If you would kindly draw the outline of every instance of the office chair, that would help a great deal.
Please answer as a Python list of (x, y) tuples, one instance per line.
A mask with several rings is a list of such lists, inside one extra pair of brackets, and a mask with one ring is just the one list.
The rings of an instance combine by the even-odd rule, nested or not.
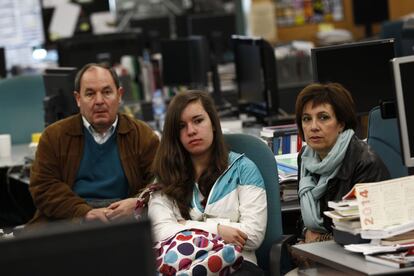
[(31, 134), (35, 132), (41, 132), (44, 127), (43, 99), (45, 95), (43, 80), (41, 75), (26, 75), (24, 76), (18, 76), (0, 80), (0, 108), (1, 112), (0, 121), (0, 133), (7, 133), (11, 134), (13, 144), (31, 143)]
[(286, 251), (286, 244), (293, 242), (294, 236), (284, 236), (282, 233), (282, 225), (280, 199), (277, 165), (273, 154), (269, 147), (257, 137), (245, 134), (225, 134), (224, 138), (230, 150), (239, 153), (243, 153), (256, 164), (260, 171), (264, 180), (266, 189), (268, 214), (265, 238), (261, 246), (256, 250), (256, 254), (258, 261), (258, 265), (269, 275), (280, 275), (282, 271), (286, 271), (290, 269)]
[(376, 106), (370, 111), (368, 121), (368, 131), (367, 142), (382, 159), (390, 172), (391, 178), (396, 178), (406, 176), (408, 175), (408, 169), (404, 166), (401, 154), (401, 150), (398, 126), (396, 118), (384, 119), (382, 118), (381, 113), (380, 106)]

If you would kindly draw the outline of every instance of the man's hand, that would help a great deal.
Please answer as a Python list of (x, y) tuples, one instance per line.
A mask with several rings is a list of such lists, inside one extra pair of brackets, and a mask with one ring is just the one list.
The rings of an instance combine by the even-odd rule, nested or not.
[(123, 200), (115, 202), (108, 206), (109, 210), (111, 211), (107, 213), (107, 217), (109, 220), (113, 220), (121, 218), (130, 217), (132, 216), (136, 206), (137, 200), (136, 198), (128, 198)]
[(108, 208), (97, 208), (89, 211), (84, 217), (85, 221), (90, 221), (99, 220), (103, 222), (108, 223), (109, 222), (107, 216), (106, 216), (109, 212), (113, 212), (112, 211), (107, 209)]
[(245, 233), (238, 229), (228, 226), (220, 224), (217, 227), (218, 233), (223, 239), (226, 243), (229, 243), (237, 245), (243, 248), (246, 241), (248, 237)]

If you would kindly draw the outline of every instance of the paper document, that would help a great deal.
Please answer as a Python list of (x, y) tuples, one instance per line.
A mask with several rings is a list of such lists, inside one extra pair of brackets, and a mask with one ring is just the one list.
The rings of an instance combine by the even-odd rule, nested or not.
[(67, 3), (71, 1), (69, 0), (43, 0), (42, 3), (42, 8), (53, 8), (63, 3)]
[(275, 155), (275, 159), (276, 159), (278, 166), (279, 164), (290, 168), (297, 171), (298, 170), (298, 166), (297, 161), (298, 153), (296, 152), (294, 153), (278, 155)]
[(56, 40), (61, 38), (65, 38), (72, 37), (75, 31), (76, 25), (81, 9), (78, 4), (68, 3), (63, 3), (65, 4), (60, 4), (55, 7), (49, 28), (49, 32), (52, 40)]
[(358, 184), (355, 185), (355, 193), (357, 198), (361, 221), (361, 226), (363, 230), (383, 230), (391, 226), (406, 224), (414, 221), (414, 176), (410, 176), (384, 181), (372, 183)]
[(406, 248), (411, 247), (411, 245), (393, 245), (387, 246), (381, 245), (375, 242), (370, 243), (345, 245), (344, 248), (345, 249), (349, 251), (358, 253), (362, 253), (365, 255), (373, 254), (377, 253), (386, 252), (393, 252)]
[(269, 0), (265, 2), (253, 2), (251, 7), (251, 11), (248, 17), (249, 21), (249, 34), (252, 36), (256, 36), (265, 38), (267, 40), (274, 41), (277, 37), (277, 32), (275, 16), (275, 4)]
[(100, 34), (113, 33), (117, 31), (116, 26), (116, 20), (115, 15), (109, 12), (95, 12), (97, 13), (92, 13), (90, 17), (93, 31), (94, 34)]

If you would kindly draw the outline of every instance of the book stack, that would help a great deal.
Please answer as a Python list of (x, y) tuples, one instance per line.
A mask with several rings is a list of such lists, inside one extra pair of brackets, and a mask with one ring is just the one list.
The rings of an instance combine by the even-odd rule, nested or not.
[(411, 211), (414, 210), (414, 176), (408, 176), (384, 181), (369, 183), (359, 183), (354, 185), (353, 189), (346, 194), (342, 199), (349, 200), (357, 200), (361, 226), (361, 237), (367, 239), (387, 239), (402, 234), (407, 233), (406, 238), (409, 231), (414, 231), (414, 213)]
[(413, 230), (401, 234), (386, 238), (381, 239), (380, 242), (381, 245), (387, 245), (406, 244), (412, 244), (414, 247), (414, 230)]
[(368, 262), (369, 261), (397, 268), (402, 268), (414, 266), (414, 255), (412, 251), (413, 250), (404, 250), (406, 251), (401, 251), (389, 253), (382, 253), (371, 255), (366, 255), (365, 258)]
[(410, 176), (372, 183), (362, 183), (354, 185), (354, 193), (357, 198), (362, 228), (361, 236), (368, 239), (385, 239), (414, 230), (414, 213), (411, 211), (414, 210), (414, 176)]
[(287, 182), (280, 185), (281, 200), (285, 202), (298, 200), (298, 188), (297, 181), (293, 182)]
[(413, 248), (409, 245), (389, 245), (387, 246), (378, 244), (374, 242), (363, 244), (353, 244), (344, 246), (345, 249), (352, 252), (364, 254), (367, 261), (373, 262), (385, 265), (392, 267), (399, 268), (409, 267), (414, 265), (414, 258), (413, 254), (414, 252)]
[(278, 172), (280, 188), (281, 198), (282, 201), (289, 201), (298, 200), (298, 172), (297, 159), (298, 153), (289, 153), (291, 154), (275, 155), (278, 168)]
[(276, 162), (277, 162), (279, 178), (279, 183), (295, 181), (297, 181), (298, 169), (297, 161), (298, 155), (297, 151), (296, 153), (285, 154), (279, 155), (275, 155)]
[(345, 220), (344, 221), (338, 220), (333, 220), (334, 228), (339, 230), (342, 231), (350, 233), (354, 235), (360, 234), (361, 230), (361, 224), (358, 217), (357, 219)]
[(332, 219), (333, 224), (333, 228), (353, 235), (357, 235), (361, 233), (361, 228), (360, 217), (358, 207), (358, 203), (356, 199), (352, 200), (329, 201), (327, 206), (334, 210), (326, 211), (325, 210), (324, 214)]
[(362, 239), (360, 234), (361, 230), (360, 217), (358, 208), (358, 204), (356, 199), (348, 200), (344, 199), (339, 201), (329, 201), (327, 206), (334, 210), (326, 211), (325, 210), (324, 214), (332, 219), (333, 237), (335, 241), (339, 244), (343, 245), (356, 244), (368, 242), (368, 240)]
[(410, 248), (414, 248), (414, 213), (411, 211), (414, 210), (414, 176), (410, 176), (372, 183), (358, 183), (354, 187), (344, 198), (356, 197), (358, 204), (361, 226), (361, 237), (365, 239), (371, 239), (371, 243), (356, 245), (354, 244), (345, 246), (345, 249), (355, 252), (362, 252), (365, 256), (366, 260), (398, 268), (406, 267), (414, 265), (414, 253)]
[(283, 125), (263, 127), (260, 133), (261, 138), (266, 141), (268, 145), (272, 150), (275, 155), (293, 153), (299, 152), (302, 147), (302, 140), (298, 134), (298, 130), (296, 124), (286, 124), (288, 125)]

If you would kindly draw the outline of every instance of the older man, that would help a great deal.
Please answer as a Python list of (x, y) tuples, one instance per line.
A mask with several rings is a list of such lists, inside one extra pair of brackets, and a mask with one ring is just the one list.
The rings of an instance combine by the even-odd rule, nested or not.
[(31, 222), (58, 220), (62, 219), (71, 220), (98, 220), (106, 222), (110, 219), (119, 218), (132, 215), (136, 200), (130, 198), (153, 179), (150, 169), (159, 141), (158, 137), (146, 124), (118, 112), (122, 97), (123, 91), (116, 74), (111, 68), (100, 64), (87, 64), (78, 73), (75, 80), (75, 98), (81, 113), (57, 122), (46, 128), (42, 136), (38, 146), (34, 163), (31, 170), (30, 189), (37, 211)]

